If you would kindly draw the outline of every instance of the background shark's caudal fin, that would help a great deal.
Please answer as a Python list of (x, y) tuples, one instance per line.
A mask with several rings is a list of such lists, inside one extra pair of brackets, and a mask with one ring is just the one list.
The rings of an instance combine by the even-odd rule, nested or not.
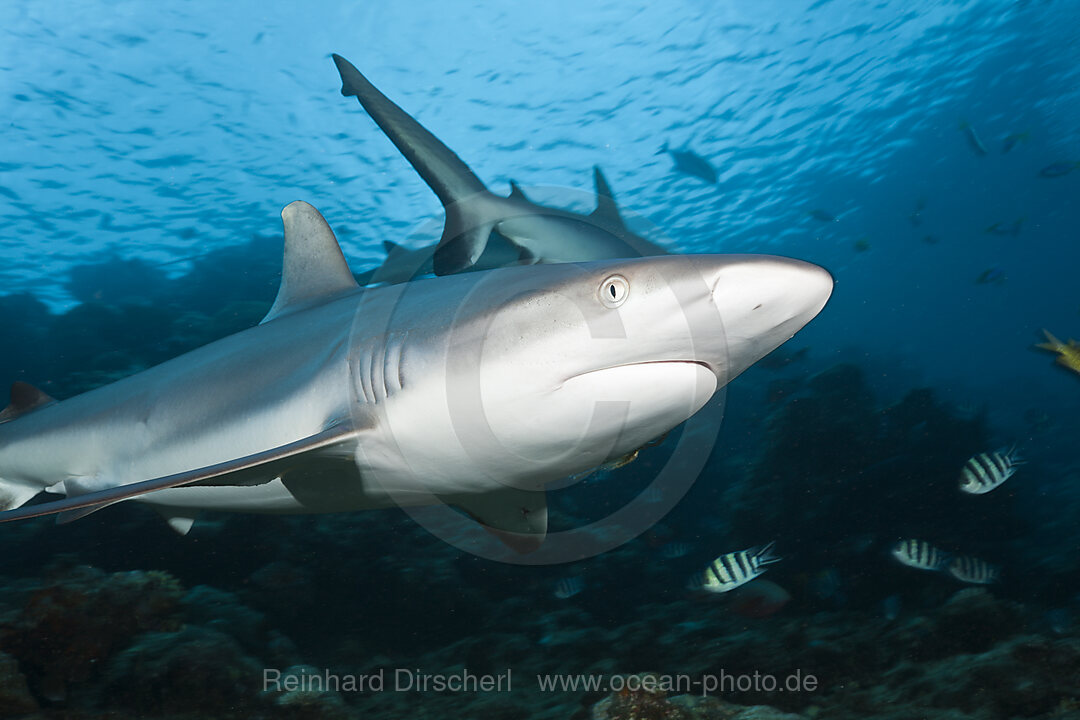
[(363, 107), (437, 195), (444, 206), (451, 205), (479, 192), (486, 192), (485, 186), (455, 153), (377, 89), (347, 60), (335, 54), (333, 59), (341, 76), (343, 86), (341, 91), (344, 96), (355, 96)]
[(282, 280), (275, 302), (262, 323), (300, 309), (324, 302), (342, 294), (356, 290), (358, 286), (349, 269), (336, 238), (326, 221), (316, 209), (306, 202), (296, 201), (285, 207), (281, 212), (284, 229), (284, 255)]
[(493, 196), (465, 163), (448, 147), (372, 85), (350, 62), (334, 53), (333, 58), (342, 80), (342, 95), (355, 97), (438, 197), (446, 212), (446, 224), (442, 240), (434, 255), (434, 271), (438, 276), (465, 270), (477, 261), (486, 246), (494, 221), (484, 215), (489, 204), (484, 201)]
[(25, 382), (17, 381), (12, 384), (10, 391), (10, 404), (0, 412), (0, 423), (7, 422), (27, 413), (57, 402), (56, 400), (37, 388)]

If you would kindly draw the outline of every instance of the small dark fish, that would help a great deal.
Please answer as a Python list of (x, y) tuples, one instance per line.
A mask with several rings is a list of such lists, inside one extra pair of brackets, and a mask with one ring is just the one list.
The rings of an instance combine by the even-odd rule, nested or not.
[(557, 582), (553, 593), (556, 598), (562, 600), (568, 599), (577, 595), (584, 589), (584, 581), (579, 577), (566, 577)]
[(842, 595), (843, 580), (839, 571), (834, 568), (829, 568), (818, 573), (810, 580), (809, 585), (814, 595), (822, 599), (828, 600), (837, 598)]
[(688, 555), (692, 549), (690, 545), (684, 542), (674, 542), (664, 545), (661, 551), (661, 556), (666, 559), (676, 559), (684, 557)]
[(871, 247), (870, 240), (866, 237), (862, 237), (855, 241), (854, 248), (856, 252), (863, 252), (868, 251)]
[(809, 216), (816, 220), (829, 223), (838, 222), (838, 218), (824, 209), (817, 208), (806, 212)]
[(940, 241), (938, 237), (930, 234), (923, 235), (922, 241), (927, 244), (934, 245), (939, 244)]
[(911, 212), (908, 216), (909, 221), (913, 226), (918, 227), (922, 222), (922, 212), (925, 208), (925, 198), (921, 197), (917, 199), (915, 210)]
[(996, 582), (1000, 576), (1000, 572), (997, 567), (979, 559), (970, 557), (959, 556), (953, 559), (948, 566), (948, 573), (961, 582), (973, 584), (990, 584)]
[(1023, 132), (1021, 133), (1013, 133), (1005, 137), (1002, 143), (1002, 154), (1008, 154), (1019, 142), (1027, 142), (1029, 138), (1029, 132)]
[(889, 596), (882, 601), (882, 610), (883, 616), (887, 621), (892, 622), (898, 618), (902, 608), (902, 601), (899, 595), (893, 595)]
[(667, 153), (672, 157), (675, 169), (684, 174), (700, 179), (709, 184), (716, 184), (718, 179), (716, 171), (707, 160), (689, 149), (672, 150), (666, 142), (656, 155)]
[(1068, 634), (1073, 624), (1073, 620), (1071, 615), (1068, 610), (1061, 608), (1055, 608), (1046, 612), (1044, 617), (1049, 629), (1056, 635), (1064, 635)]
[(1070, 161), (1059, 161), (1045, 167), (1038, 172), (1040, 176), (1046, 178), (1055, 178), (1065, 176), (1080, 167), (1080, 162)]
[(964, 134), (970, 146), (977, 155), (984, 156), (988, 154), (987, 149), (972, 126), (967, 121), (962, 121), (960, 125), (960, 129)]
[(1023, 224), (1026, 218), (1021, 217), (1008, 224), (1000, 222), (994, 223), (983, 230), (987, 234), (991, 234), (1001, 236), (1018, 236), (1021, 230)]
[(975, 280), (976, 284), (994, 284), (999, 285), (1004, 283), (1007, 279), (1003, 271), (999, 267), (994, 267), (983, 271)]

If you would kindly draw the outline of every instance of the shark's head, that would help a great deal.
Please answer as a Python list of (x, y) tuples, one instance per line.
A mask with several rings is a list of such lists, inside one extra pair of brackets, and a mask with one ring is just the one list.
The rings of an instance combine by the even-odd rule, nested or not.
[(820, 267), (795, 260), (766, 256), (697, 255), (510, 268), (432, 281), (432, 285), (455, 283), (454, 299), (440, 307), (424, 306), (424, 283), (414, 283), (397, 307), (398, 318), (417, 328), (379, 357), (392, 357), (400, 387), (385, 400), (386, 418), (395, 441), (415, 472), (430, 479), (451, 475), (460, 483), (536, 484), (577, 473), (633, 451), (692, 416), (723, 385), (791, 337), (822, 309), (832, 290), (832, 277)]

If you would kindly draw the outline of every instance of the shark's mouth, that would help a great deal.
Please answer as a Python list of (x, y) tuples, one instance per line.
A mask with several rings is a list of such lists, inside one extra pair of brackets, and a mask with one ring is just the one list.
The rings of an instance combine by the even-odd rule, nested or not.
[(657, 360), (619, 364), (586, 371), (569, 377), (564, 383), (570, 383), (576, 380), (597, 376), (602, 374), (613, 373), (620, 375), (629, 375), (635, 373), (639, 373), (643, 375), (664, 375), (670, 370), (678, 372), (678, 368), (687, 369), (695, 366), (706, 370), (715, 375), (716, 371), (710, 364), (702, 361), (686, 360)]
[(681, 405), (689, 402), (700, 407), (718, 388), (717, 376), (707, 362), (672, 360), (621, 364), (585, 372), (571, 377), (562, 384), (565, 391), (586, 393), (598, 400), (650, 400), (654, 398), (664, 405), (672, 404)]

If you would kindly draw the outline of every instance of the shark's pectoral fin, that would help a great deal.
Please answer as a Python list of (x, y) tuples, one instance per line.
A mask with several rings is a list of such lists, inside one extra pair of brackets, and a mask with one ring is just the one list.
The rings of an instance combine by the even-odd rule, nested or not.
[(548, 521), (546, 495), (543, 490), (533, 491), (507, 487), (496, 492), (452, 498), (452, 503), (478, 522), (513, 550), (520, 553), (529, 553), (538, 549), (546, 537)]
[(11, 403), (0, 412), (0, 423), (6, 422), (32, 411), (56, 402), (56, 400), (37, 388), (25, 382), (17, 381), (12, 384), (10, 391)]
[(333, 232), (318, 210), (306, 202), (296, 200), (281, 211), (284, 230), (284, 259), (281, 285), (274, 303), (262, 323), (301, 309), (325, 302), (338, 296), (355, 290), (359, 287), (348, 266)]
[(154, 507), (157, 511), (174, 531), (181, 535), (187, 535), (191, 529), (195, 521), (195, 513), (188, 511), (183, 511), (166, 507)]
[(207, 466), (152, 479), (80, 494), (77, 480), (65, 480), (64, 484), (69, 496), (63, 499), (0, 512), (0, 522), (60, 513), (59, 522), (70, 522), (114, 503), (139, 497), (155, 491), (184, 486), (233, 474), (240, 482), (255, 475), (266, 476), (279, 475), (306, 461), (298, 456), (314, 453), (340, 454), (341, 447), (355, 441), (359, 432), (349, 425), (340, 424), (308, 437), (274, 448)]
[[(88, 478), (71, 477), (66, 479), (49, 489), (62, 491), (68, 498), (82, 498), (95, 494), (95, 490), (90, 486)], [(56, 524), (67, 524), (91, 514), (112, 504), (112, 502), (103, 502), (57, 513), (56, 518)]]

